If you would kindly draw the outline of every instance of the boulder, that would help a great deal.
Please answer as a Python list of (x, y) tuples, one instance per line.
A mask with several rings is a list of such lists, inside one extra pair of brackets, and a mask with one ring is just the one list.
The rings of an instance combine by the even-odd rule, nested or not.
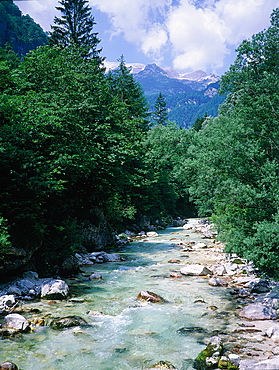
[(16, 303), (14, 295), (4, 295), (0, 297), (0, 310), (7, 309), (11, 308)]
[(29, 290), (34, 288), (34, 282), (28, 279), (20, 279), (16, 284), (16, 285), (21, 291), (23, 296), (29, 292)]
[(4, 319), (2, 323), (2, 328), (5, 329), (11, 329), (17, 331), (24, 332), (29, 330), (29, 323), (22, 315), (14, 313), (13, 313), (4, 317)]
[(152, 366), (151, 369), (168, 369), (177, 370), (177, 368), (169, 362), (167, 361), (159, 361), (159, 362)]
[(157, 232), (151, 231), (153, 232), (148, 232), (145, 234), (149, 237), (158, 237), (159, 236)]
[(270, 280), (266, 279), (255, 279), (255, 280), (250, 282), (249, 287), (250, 289), (251, 287), (251, 293), (265, 293), (270, 291), (271, 289), (271, 287)]
[(229, 275), (233, 275), (237, 273), (238, 271), (239, 265), (235, 263), (228, 262), (224, 264), (225, 269), (227, 274)]
[(273, 320), (277, 319), (278, 315), (276, 310), (271, 307), (264, 305), (260, 303), (253, 303), (244, 307), (242, 311), (239, 314), (240, 317), (249, 320)]
[(0, 363), (0, 370), (18, 370), (17, 364), (16, 366), (14, 363), (10, 362), (2, 362), (4, 363)]
[(38, 272), (31, 271), (27, 271), (25, 272), (24, 272), (22, 276), (24, 278), (22, 279), (27, 279), (34, 282), (38, 280), (39, 278), (38, 274), (36, 273)]
[(219, 278), (215, 277), (211, 277), (208, 281), (208, 284), (212, 286), (221, 286), (223, 287), (228, 286), (228, 283), (225, 281)]
[(41, 288), (41, 298), (48, 299), (57, 299), (59, 300), (67, 298), (69, 290), (67, 283), (65, 281), (58, 279), (51, 279), (45, 282), (44, 282)]
[(215, 265), (214, 267), (213, 265), (213, 270), (216, 275), (221, 276), (225, 275), (226, 274), (226, 270), (224, 266), (222, 265)]
[(110, 253), (103, 252), (103, 256), (104, 262), (118, 262), (122, 260), (122, 259), (119, 254), (114, 253), (108, 254)]
[(137, 298), (143, 300), (154, 303), (161, 303), (165, 302), (164, 298), (156, 294), (149, 291), (142, 291), (138, 294)]
[[(253, 370), (262, 370), (266, 369), (275, 370), (279, 368), (279, 356), (273, 356), (275, 357), (265, 360), (261, 361), (253, 365)], [(240, 368), (241, 370), (241, 367)]]
[(202, 249), (207, 248), (207, 245), (203, 242), (200, 242), (196, 243), (193, 247), (196, 249)]
[(193, 367), (198, 370), (206, 370), (213, 369), (218, 367), (218, 363), (221, 358), (223, 354), (223, 346), (221, 342), (221, 339), (217, 336), (210, 338), (210, 341), (206, 348), (198, 355), (194, 362)]
[(13, 285), (9, 287), (8, 286), (7, 293), (9, 294), (17, 296), (21, 296), (22, 294), (21, 288), (20, 290), (17, 286)]
[(188, 265), (180, 269), (181, 274), (191, 276), (203, 276), (212, 275), (212, 271), (210, 269), (203, 265), (195, 264), (191, 264), (193, 265)]
[(73, 256), (69, 256), (62, 262), (61, 269), (61, 274), (65, 276), (71, 275), (72, 274), (76, 274), (80, 272), (80, 270), (79, 259), (75, 256), (71, 255)]
[(92, 274), (91, 274), (89, 278), (91, 280), (103, 279), (102, 278), (102, 274), (97, 272), (96, 272)]
[(266, 332), (267, 337), (272, 338), (272, 339), (277, 341), (279, 338), (279, 325), (275, 326), (272, 326), (267, 329)]
[(68, 328), (76, 326), (86, 325), (87, 323), (84, 319), (78, 316), (69, 316), (67, 317), (53, 320), (50, 324), (50, 327), (54, 329), (61, 329)]

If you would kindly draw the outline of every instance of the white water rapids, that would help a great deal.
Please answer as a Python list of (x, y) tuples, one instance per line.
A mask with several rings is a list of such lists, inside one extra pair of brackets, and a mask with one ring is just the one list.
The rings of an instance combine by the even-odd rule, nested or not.
[[(34, 333), (24, 334), (23, 339), (4, 339), (0, 341), (0, 361), (13, 361), (21, 370), (81, 370), (85, 369), (104, 370), (131, 370), (148, 369), (160, 361), (169, 361), (180, 370), (191, 369), (192, 360), (205, 348), (204, 339), (219, 331), (229, 331), (234, 322), (233, 307), (225, 288), (209, 286), (206, 278), (194, 277), (170, 278), (170, 272), (179, 272), (183, 264), (200, 262), (215, 263), (203, 254), (203, 261), (198, 253), (184, 252), (179, 243), (193, 241), (207, 241), (198, 233), (180, 228), (170, 228), (159, 232), (159, 236), (132, 243), (117, 252), (124, 257), (125, 261), (114, 263), (97, 264), (83, 268), (78, 280), (69, 280), (70, 291), (75, 300), (49, 302), (45, 301), (29, 303), (25, 305), (30, 311), (21, 313), (28, 319), (45, 315), (50, 312), (51, 317), (62, 317), (76, 315), (83, 317), (90, 325), (57, 331), (47, 327), (38, 327)], [(161, 304), (139, 301), (136, 296), (143, 290), (148, 290), (161, 296), (169, 302)], [(104, 279), (89, 281), (88, 276), (94, 272), (100, 272)], [(101, 311), (103, 315), (89, 315), (87, 311)], [(180, 263), (168, 263), (173, 259), (179, 259)]]

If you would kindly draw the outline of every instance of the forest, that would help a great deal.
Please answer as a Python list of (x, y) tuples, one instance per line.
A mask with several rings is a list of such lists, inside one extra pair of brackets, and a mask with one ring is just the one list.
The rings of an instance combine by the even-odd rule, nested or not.
[[(158, 96), (155, 124), (141, 87), (134, 79), (122, 56), (117, 70), (105, 74), (98, 36), (94, 31), (95, 22), (86, 0), (60, 0), (61, 18), (56, 17), (47, 44), (36, 48), (20, 60), (8, 45), (0, 50), (0, 158), (1, 166), (0, 189), (0, 265), (9, 259), (13, 249), (23, 250), (27, 258), (33, 256), (37, 268), (41, 268), (43, 259), (46, 274), (50, 272), (53, 261), (60, 262), (64, 257), (81, 250), (81, 229), (85, 221), (95, 225), (104, 220), (118, 233), (145, 214), (153, 220), (174, 217), (207, 217), (216, 224), (221, 240), (225, 242), (227, 250), (253, 261), (262, 271), (278, 278), (279, 250), (279, 129), (279, 7), (271, 15), (269, 28), (242, 42), (238, 48), (236, 60), (221, 80), (221, 93), (227, 96), (216, 117), (203, 116), (189, 129), (184, 129), (168, 120), (162, 96)], [(67, 27), (78, 14), (83, 19), (82, 30)]]

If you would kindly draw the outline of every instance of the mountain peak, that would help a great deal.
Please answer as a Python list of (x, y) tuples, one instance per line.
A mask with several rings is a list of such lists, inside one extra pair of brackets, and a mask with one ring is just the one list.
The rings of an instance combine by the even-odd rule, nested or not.
[(168, 76), (168, 73), (163, 69), (158, 66), (154, 63), (150, 64), (147, 64), (144, 69), (143, 71), (139, 72), (142, 76), (152, 75), (155, 76), (161, 75)]

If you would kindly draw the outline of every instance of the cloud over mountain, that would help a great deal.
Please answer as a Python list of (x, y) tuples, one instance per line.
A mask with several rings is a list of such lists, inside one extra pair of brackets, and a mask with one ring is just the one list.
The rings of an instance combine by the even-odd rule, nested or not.
[(273, 0), (187, 0), (113, 0), (90, 0), (90, 4), (109, 15), (111, 22), (111, 36), (122, 34), (127, 41), (136, 44), (147, 55), (152, 56), (155, 61), (163, 61), (167, 54), (172, 60), (174, 68), (182, 70), (200, 69), (215, 70), (222, 68), (227, 54), (237, 47), (242, 40), (268, 27), (270, 14), (276, 5)]

